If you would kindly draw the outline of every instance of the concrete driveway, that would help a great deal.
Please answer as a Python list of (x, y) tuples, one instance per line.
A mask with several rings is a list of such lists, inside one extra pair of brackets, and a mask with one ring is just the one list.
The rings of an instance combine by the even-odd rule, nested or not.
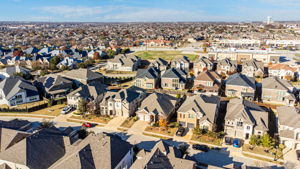
[(140, 120), (136, 121), (130, 129), (129, 128), (127, 132), (130, 134), (138, 134), (142, 135), (142, 134), (148, 125), (149, 125), (148, 122)]
[(298, 160), (297, 159), (296, 150), (292, 149), (284, 149), (283, 154), (284, 152), (284, 160), (287, 166), (287, 167), (295, 169), (300, 169), (300, 161)]
[(109, 121), (107, 125), (105, 125), (105, 129), (106, 128), (113, 130), (117, 130), (117, 128), (128, 118), (119, 116), (118, 117), (114, 117), (113, 119)]

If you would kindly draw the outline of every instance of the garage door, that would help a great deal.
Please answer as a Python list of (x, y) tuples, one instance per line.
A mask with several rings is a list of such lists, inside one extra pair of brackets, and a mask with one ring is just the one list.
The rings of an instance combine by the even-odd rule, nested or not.
[(293, 148), (293, 144), (292, 141), (288, 141), (287, 140), (283, 141), (283, 144), (288, 148)]
[(143, 114), (139, 114), (138, 117), (139, 119), (144, 121), (145, 119)]
[(296, 145), (295, 149), (298, 150), (300, 150), (300, 143), (296, 144)]
[(187, 123), (187, 127), (190, 128), (194, 128), (194, 124), (192, 123)]

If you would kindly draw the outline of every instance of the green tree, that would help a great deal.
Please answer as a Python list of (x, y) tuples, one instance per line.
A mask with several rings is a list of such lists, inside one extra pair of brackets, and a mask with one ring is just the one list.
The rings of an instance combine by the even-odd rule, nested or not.
[(83, 113), (87, 111), (87, 104), (86, 100), (81, 98), (78, 102), (78, 111), (79, 113)]
[(64, 65), (63, 64), (60, 68), (60, 70), (68, 70), (68, 67)]
[(261, 144), (261, 141), (259, 140), (261, 140), (259, 136), (255, 135), (252, 135), (250, 138), (249, 144), (255, 146), (257, 146)]
[(87, 131), (85, 128), (81, 128), (81, 129), (77, 131), (78, 137), (78, 138), (83, 139), (87, 137), (89, 133)]
[(108, 58), (111, 58), (116, 54), (114, 50), (110, 49), (109, 49), (106, 51), (108, 56), (110, 57)]
[(53, 70), (57, 69), (56, 65), (60, 62), (60, 58), (58, 56), (54, 56), (50, 59), (50, 63), (49, 67), (52, 71)]
[(261, 142), (262, 146), (268, 148), (272, 146), (273, 144), (273, 140), (270, 136), (269, 134), (264, 134), (261, 139)]

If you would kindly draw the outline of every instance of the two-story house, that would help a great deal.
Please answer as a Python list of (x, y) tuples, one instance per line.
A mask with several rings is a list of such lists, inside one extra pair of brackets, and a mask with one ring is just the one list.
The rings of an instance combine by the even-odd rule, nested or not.
[(130, 89), (122, 89), (118, 91), (108, 91), (104, 96), (101, 102), (100, 103), (100, 114), (103, 115), (116, 116), (120, 116), (127, 117), (134, 116), (137, 109), (141, 102), (145, 97), (146, 94), (140, 91), (135, 90), (128, 88)]
[(146, 69), (138, 69), (136, 77), (134, 81), (134, 85), (141, 88), (148, 89), (154, 89), (159, 87), (160, 85), (160, 73), (158, 69), (153, 67), (149, 67)]
[(261, 136), (269, 131), (269, 113), (259, 106), (249, 101), (240, 99), (231, 99), (228, 104), (227, 107), (227, 112), (225, 118), (225, 123), (224, 130), (228, 137), (231, 137), (243, 139), (248, 139), (253, 135), (259, 135)]
[(259, 61), (253, 60), (250, 60), (242, 62), (242, 70), (241, 74), (242, 73), (249, 77), (262, 77), (266, 74), (265, 73), (264, 63)]
[(208, 93), (216, 95), (218, 95), (221, 85), (221, 77), (217, 72), (213, 71), (203, 71), (205, 72), (201, 72), (194, 80), (194, 89), (199, 91), (202, 92)]
[(187, 73), (181, 69), (175, 68), (171, 68), (167, 70), (166, 70), (164, 74), (161, 77), (161, 87), (164, 89), (185, 89), (187, 81)]
[(205, 57), (201, 57), (198, 61), (194, 63), (193, 67), (194, 71), (194, 75), (196, 78), (199, 74), (200, 73), (204, 71), (209, 71), (213, 70), (214, 66), (214, 63), (212, 61)]
[(171, 118), (175, 113), (176, 109), (178, 105), (178, 99), (172, 96), (167, 94), (157, 93), (152, 93), (142, 101), (141, 105), (136, 113), (140, 120), (146, 121), (149, 122), (159, 122), (160, 120), (164, 120), (168, 123)]
[(106, 70), (117, 71), (133, 71), (137, 70), (141, 63), (141, 59), (138, 57), (134, 55), (127, 55), (123, 54), (125, 55), (118, 55), (116, 56), (112, 59), (107, 62)]
[(217, 63), (217, 67), (216, 69), (217, 73), (218, 73), (223, 76), (226, 76), (236, 73), (238, 69), (238, 66), (237, 61), (228, 59), (226, 58), (227, 59), (219, 60)]
[(282, 64), (284, 63), (280, 64), (271, 64), (268, 69), (269, 76), (274, 76), (278, 77), (282, 79), (291, 80), (297, 78), (298, 78), (298, 72), (297, 68), (292, 67), (286, 64)]
[(256, 87), (255, 80), (254, 78), (250, 77), (248, 77), (240, 73), (236, 73), (230, 76), (229, 76), (225, 83), (226, 83), (225, 93), (227, 97), (235, 97), (248, 99), (253, 100), (255, 96)]
[(21, 104), (28, 103), (41, 100), (40, 99), (39, 94), (37, 88), (29, 82), (19, 77), (9, 77), (0, 82), (0, 105), (5, 104), (5, 105), (14, 106)]
[(262, 100), (265, 102), (269, 102), (279, 104), (284, 104), (290, 106), (294, 106), (297, 99), (296, 98), (295, 94), (296, 90), (295, 87), (286, 80), (278, 78), (279, 77), (269, 77), (262, 80)]
[(49, 98), (53, 98), (66, 97), (67, 94), (73, 90), (73, 82), (59, 75), (51, 74), (38, 78), (37, 79), (34, 83), (37, 88), (38, 88), (40, 93), (45, 97)]
[(189, 72), (190, 67), (190, 63), (189, 59), (185, 56), (181, 56), (183, 57), (178, 57), (173, 59), (171, 62), (170, 67), (173, 68), (181, 69), (187, 72)]
[(212, 131), (216, 129), (216, 122), (219, 112), (220, 102), (220, 98), (216, 96), (196, 95), (188, 97), (187, 98), (180, 107), (177, 111), (177, 120), (181, 126), (191, 128), (189, 129), (198, 128), (209, 130)]
[(161, 58), (157, 58), (155, 61), (150, 64), (150, 66), (151, 66), (161, 71), (162, 72), (163, 72), (168, 69), (169, 63), (169, 62)]
[(280, 142), (283, 144), (288, 148), (296, 149), (300, 150), (300, 122), (299, 124), (300, 118), (300, 109), (295, 107), (289, 106), (280, 106), (282, 107), (277, 107), (278, 117), (278, 129), (280, 138)]

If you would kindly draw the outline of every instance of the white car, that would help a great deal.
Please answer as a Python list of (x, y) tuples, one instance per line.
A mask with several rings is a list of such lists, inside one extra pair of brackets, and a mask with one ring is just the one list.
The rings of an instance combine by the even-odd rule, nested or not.
[(69, 106), (65, 107), (61, 112), (61, 114), (66, 114), (70, 112), (72, 108)]

